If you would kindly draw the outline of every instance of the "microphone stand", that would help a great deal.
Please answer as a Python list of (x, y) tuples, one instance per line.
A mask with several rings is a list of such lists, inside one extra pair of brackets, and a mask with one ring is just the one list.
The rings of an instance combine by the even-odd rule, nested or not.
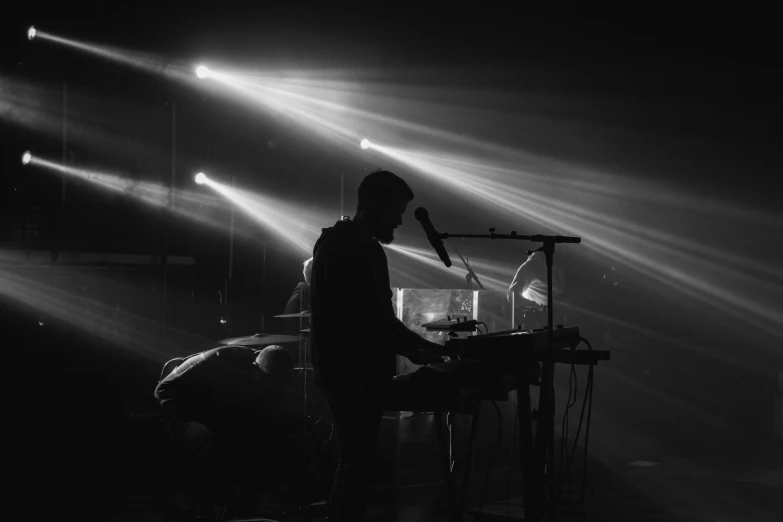
[[(533, 235), (521, 235), (513, 231), (509, 234), (496, 234), (494, 228), (489, 228), (490, 234), (460, 234), (438, 233), (440, 239), (457, 238), (476, 238), (487, 239), (524, 240), (543, 244), (538, 250), (544, 252), (547, 266), (548, 322), (548, 356), (544, 359), (539, 402), (539, 420), (536, 431), (534, 457), (534, 488), (526, 486), (525, 502), (526, 520), (540, 521), (545, 513), (548, 522), (554, 521), (556, 508), (553, 477), (554, 463), (554, 355), (553, 336), (554, 326), (552, 277), (555, 243), (580, 243), (582, 238), (569, 236)], [(546, 499), (545, 506), (540, 505), (538, 501)]]
[(479, 289), (483, 290), (484, 288), (477, 276), (470, 266), (466, 260), (461, 254), (458, 249), (454, 248), (463, 263), (468, 273), (466, 275), (466, 281), (468, 285), (468, 288), (472, 288), (472, 284), (471, 281), (475, 281), (479, 288)]

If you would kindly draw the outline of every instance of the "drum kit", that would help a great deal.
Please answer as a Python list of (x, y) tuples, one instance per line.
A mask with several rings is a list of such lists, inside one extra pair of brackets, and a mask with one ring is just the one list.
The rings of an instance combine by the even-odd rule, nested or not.
[(300, 336), (270, 334), (258, 333), (251, 336), (230, 338), (225, 339), (218, 341), (220, 345), (225, 346), (257, 347), (281, 344), (292, 342), (297, 342), (300, 340)]
[[(271, 334), (259, 333), (249, 336), (223, 339), (217, 342), (223, 346), (262, 347), (281, 344), (306, 341), (310, 332), (310, 328), (300, 330), (301, 335)], [(308, 363), (306, 346), (300, 346), (300, 356), (299, 367), (296, 368), (297, 371), (312, 370), (312, 366)], [(311, 315), (309, 311), (304, 311), (299, 313), (283, 314), (274, 316), (275, 318), (300, 319), (309, 319)]]
[[(301, 373), (304, 372), (313, 373), (313, 368), (307, 359), (307, 342), (310, 332), (310, 328), (300, 330), (301, 335), (272, 334), (260, 333), (248, 336), (223, 339), (217, 342), (223, 346), (259, 347), (257, 348), (268, 346), (296, 342), (300, 343), (299, 350), (299, 364), (294, 370)], [(282, 314), (274, 316), (275, 318), (294, 319), (309, 319), (311, 315), (309, 311), (304, 311), (297, 313)], [(307, 394), (306, 389), (306, 379), (303, 379), (302, 389), (306, 399)]]

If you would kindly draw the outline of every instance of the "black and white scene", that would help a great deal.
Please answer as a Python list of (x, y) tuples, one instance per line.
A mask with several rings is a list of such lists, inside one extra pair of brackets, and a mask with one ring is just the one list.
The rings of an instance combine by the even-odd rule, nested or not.
[(779, 15), (771, 3), (474, 3), (31, 0), (4, 6), (0, 76), (0, 335), (7, 371), (5, 515), (9, 520), (139, 522), (777, 522), (783, 519), (783, 79)]

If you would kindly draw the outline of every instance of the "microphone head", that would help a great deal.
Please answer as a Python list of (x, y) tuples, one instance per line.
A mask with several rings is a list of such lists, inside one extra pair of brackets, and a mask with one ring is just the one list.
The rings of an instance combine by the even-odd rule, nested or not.
[(414, 215), (414, 217), (419, 221), (421, 221), (428, 218), (428, 211), (423, 207), (419, 207), (415, 210)]

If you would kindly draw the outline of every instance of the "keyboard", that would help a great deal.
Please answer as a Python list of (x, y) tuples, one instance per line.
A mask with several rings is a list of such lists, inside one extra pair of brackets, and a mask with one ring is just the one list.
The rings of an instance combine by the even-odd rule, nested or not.
[[(491, 361), (501, 365), (513, 365), (545, 360), (547, 355), (549, 334), (547, 330), (510, 330), (490, 334), (453, 338), (446, 341), (445, 348), (445, 355), (482, 361)], [(561, 350), (575, 348), (580, 341), (579, 329), (575, 326), (566, 328), (558, 328), (553, 331), (553, 345), (555, 350)]]

